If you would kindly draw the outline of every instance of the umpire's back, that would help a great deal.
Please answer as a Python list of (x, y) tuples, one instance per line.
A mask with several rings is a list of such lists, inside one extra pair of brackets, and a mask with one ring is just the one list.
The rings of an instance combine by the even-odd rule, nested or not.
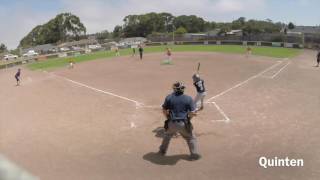
[(187, 120), (188, 116), (188, 113), (192, 111), (195, 111), (195, 106), (193, 100), (190, 96), (186, 95), (183, 94), (184, 86), (180, 84), (175, 84), (174, 87), (174, 93), (171, 94), (167, 96), (163, 105), (163, 109), (168, 110), (169, 110), (169, 116), (170, 120)]

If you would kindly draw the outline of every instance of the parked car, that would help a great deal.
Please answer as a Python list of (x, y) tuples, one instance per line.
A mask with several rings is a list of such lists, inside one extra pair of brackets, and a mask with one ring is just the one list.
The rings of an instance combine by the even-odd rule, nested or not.
[(97, 45), (89, 45), (88, 48), (91, 49), (101, 49), (102, 48), (100, 44), (95, 44)]
[(9, 54), (5, 55), (4, 54), (4, 59), (7, 60), (16, 59), (19, 57), (17, 55)]
[(66, 51), (70, 51), (70, 48), (66, 47), (62, 47), (61, 49), (60, 47), (60, 51), (65, 52)]
[(84, 49), (80, 48), (82, 47), (72, 46), (72, 50), (76, 51), (80, 51)]
[(29, 57), (38, 56), (39, 54), (33, 50), (29, 50), (27, 53), (23, 54), (23, 57)]

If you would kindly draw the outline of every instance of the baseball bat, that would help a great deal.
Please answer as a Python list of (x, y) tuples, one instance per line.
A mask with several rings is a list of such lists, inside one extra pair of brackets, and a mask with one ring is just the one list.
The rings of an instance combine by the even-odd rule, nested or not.
[(199, 73), (201, 64), (200, 63), (199, 61), (197, 68), (197, 75)]

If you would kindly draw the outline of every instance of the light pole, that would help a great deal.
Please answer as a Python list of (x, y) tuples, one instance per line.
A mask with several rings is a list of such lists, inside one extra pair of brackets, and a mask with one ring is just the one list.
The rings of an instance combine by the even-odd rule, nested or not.
[(173, 30), (173, 44), (175, 44), (175, 34), (176, 26), (175, 28), (174, 24), (172, 24)]

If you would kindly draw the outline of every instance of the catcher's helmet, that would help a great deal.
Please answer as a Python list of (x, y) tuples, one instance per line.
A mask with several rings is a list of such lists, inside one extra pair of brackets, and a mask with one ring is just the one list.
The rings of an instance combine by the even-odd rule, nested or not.
[(173, 84), (173, 88), (174, 92), (179, 93), (183, 93), (185, 88), (185, 87), (182, 82), (176, 82)]
[(200, 80), (200, 75), (198, 74), (194, 74), (192, 77), (193, 81), (196, 82)]

